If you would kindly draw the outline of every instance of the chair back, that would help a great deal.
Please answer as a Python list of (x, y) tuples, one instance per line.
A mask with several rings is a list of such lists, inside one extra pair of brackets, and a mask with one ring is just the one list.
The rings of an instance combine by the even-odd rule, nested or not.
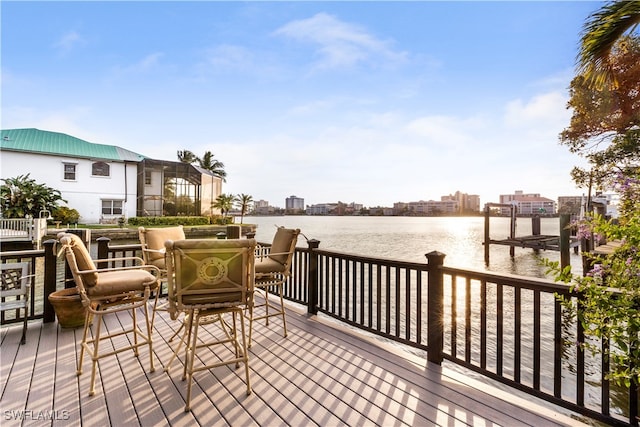
[[(3, 300), (0, 303), (0, 310), (7, 310), (15, 307), (16, 303), (23, 307), (26, 304), (24, 299), (21, 303), (13, 299), (18, 296), (27, 297), (29, 286), (29, 262), (20, 262), (18, 263), (8, 263), (0, 264), (0, 298)], [(10, 297), (10, 299), (4, 299)]]
[(156, 228), (151, 228), (139, 227), (138, 230), (142, 251), (142, 257), (145, 263), (153, 265), (162, 270), (166, 270), (165, 253), (165, 242), (169, 240), (177, 241), (185, 239), (185, 233), (182, 225), (172, 227)]
[(300, 233), (300, 229), (289, 229), (282, 227), (278, 227), (272, 243), (268, 257), (285, 267), (283, 271), (288, 272), (291, 266), (293, 256), (297, 242), (297, 238)]
[(253, 239), (238, 239), (228, 240), (206, 239), (188, 239), (190, 240), (168, 241), (165, 244), (167, 251), (167, 274), (169, 285), (169, 301), (173, 308), (181, 311), (191, 308), (208, 308), (238, 306), (248, 304), (253, 293), (254, 277), (254, 253), (257, 242)]
[(65, 256), (77, 288), (81, 296), (86, 295), (86, 288), (92, 287), (96, 285), (98, 281), (98, 275), (95, 263), (92, 259), (88, 250), (78, 235), (62, 232), (57, 236), (65, 253)]

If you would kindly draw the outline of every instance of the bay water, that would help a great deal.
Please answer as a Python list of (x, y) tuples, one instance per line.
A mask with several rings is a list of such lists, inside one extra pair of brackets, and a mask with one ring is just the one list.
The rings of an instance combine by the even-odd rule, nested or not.
[[(516, 248), (513, 259), (509, 253), (509, 246), (491, 245), (489, 266), (484, 263), (484, 217), (394, 217), (372, 216), (254, 216), (243, 218), (244, 223), (257, 225), (256, 239), (261, 242), (271, 242), (278, 226), (300, 229), (303, 235), (298, 238), (298, 247), (306, 247), (305, 238), (319, 240), (321, 249), (366, 256), (414, 262), (426, 262), (425, 254), (435, 250), (446, 254), (445, 266), (497, 273), (507, 273), (540, 278), (544, 278), (546, 268), (539, 263), (543, 258), (559, 262), (560, 252), (551, 250), (535, 252), (531, 249)], [(510, 219), (503, 217), (491, 217), (489, 226), (491, 239), (505, 239), (509, 237)], [(541, 235), (560, 235), (559, 218), (541, 218)], [(516, 218), (516, 236), (532, 235), (531, 218)], [(570, 261), (575, 274), (582, 274), (581, 256), (571, 251)]]

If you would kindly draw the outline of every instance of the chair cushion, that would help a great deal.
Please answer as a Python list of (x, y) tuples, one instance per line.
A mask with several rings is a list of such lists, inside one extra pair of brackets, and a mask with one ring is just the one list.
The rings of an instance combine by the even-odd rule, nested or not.
[(226, 303), (230, 305), (243, 304), (247, 301), (242, 301), (242, 293), (238, 292), (225, 292), (227, 293), (207, 294), (200, 294), (192, 295), (186, 294), (182, 296), (182, 303), (191, 305), (204, 304), (202, 305), (213, 304), (224, 304)]
[(256, 275), (268, 273), (281, 272), (285, 272), (285, 266), (281, 263), (273, 259), (267, 257), (261, 259), (257, 258), (255, 261), (255, 271)]
[(152, 284), (151, 289), (155, 289), (158, 280), (149, 271), (138, 269), (128, 269), (130, 270), (109, 271), (98, 273), (98, 280), (96, 285), (86, 289), (87, 294), (91, 297), (99, 297), (119, 294), (131, 291), (144, 291), (145, 285)]
[(274, 237), (270, 252), (269, 258), (278, 262), (284, 265), (288, 259), (288, 253), (292, 247), (292, 241), (297, 238), (298, 233), (298, 229), (288, 229), (281, 227), (279, 227)]
[[(145, 238), (148, 249), (159, 250), (165, 250), (165, 241), (170, 240), (176, 241), (185, 239), (185, 234), (182, 226), (175, 226), (177, 227), (153, 228), (145, 229)], [(164, 269), (164, 253), (158, 252), (148, 252), (150, 262), (162, 269)], [(154, 262), (154, 261), (162, 260), (162, 267)]]
[[(60, 233), (58, 236), (59, 239), (64, 236), (70, 239), (70, 246), (75, 257), (77, 266), (79, 271), (96, 270), (96, 266), (91, 257), (89, 252), (80, 237), (74, 234), (68, 233)], [(83, 274), (82, 279), (85, 286), (89, 287), (93, 286), (97, 283), (98, 275), (96, 272), (91, 274)]]

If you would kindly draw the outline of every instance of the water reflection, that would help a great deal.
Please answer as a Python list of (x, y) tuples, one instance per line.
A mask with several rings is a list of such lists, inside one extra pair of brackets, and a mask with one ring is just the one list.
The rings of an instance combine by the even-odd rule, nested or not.
[[(514, 258), (509, 257), (509, 246), (492, 245), (490, 249), (490, 265), (486, 266), (484, 260), (484, 217), (364, 217), (282, 216), (278, 217), (245, 217), (244, 222), (258, 225), (256, 237), (259, 241), (270, 242), (275, 234), (275, 225), (300, 228), (307, 238), (321, 240), (321, 248), (360, 255), (425, 263), (425, 254), (435, 250), (446, 254), (445, 265), (459, 268), (521, 275), (544, 278), (546, 269), (540, 265), (540, 259), (546, 258), (552, 261), (559, 261), (559, 251), (541, 251), (537, 255), (532, 249), (516, 248)], [(509, 237), (509, 218), (490, 218), (490, 238), (503, 239)], [(559, 218), (541, 218), (541, 231), (542, 235), (559, 235)], [(527, 218), (518, 218), (516, 236), (531, 235), (531, 220)], [(571, 265), (578, 274), (582, 271), (581, 257), (571, 252)], [(304, 240), (300, 238), (297, 246), (304, 246)]]

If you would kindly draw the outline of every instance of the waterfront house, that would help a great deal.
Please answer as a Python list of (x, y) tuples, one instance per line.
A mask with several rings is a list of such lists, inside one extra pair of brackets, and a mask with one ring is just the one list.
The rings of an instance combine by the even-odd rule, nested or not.
[[(517, 207), (517, 213), (524, 215), (533, 215), (535, 214), (556, 215), (556, 204), (553, 200), (543, 197), (539, 194), (526, 194), (519, 190), (514, 193), (515, 194), (500, 195), (500, 203), (513, 205)], [(507, 216), (510, 212), (508, 207), (503, 207), (501, 210), (501, 214)]]
[(212, 213), (211, 203), (221, 194), (221, 179), (212, 175), (210, 171), (185, 163), (152, 159), (121, 147), (90, 142), (62, 133), (29, 128), (2, 130), (0, 140), (1, 159), (0, 178), (5, 179), (27, 174), (38, 182), (60, 191), (63, 199), (67, 200), (67, 206), (78, 211), (83, 223), (116, 223), (119, 217), (177, 215), (207, 215)]

